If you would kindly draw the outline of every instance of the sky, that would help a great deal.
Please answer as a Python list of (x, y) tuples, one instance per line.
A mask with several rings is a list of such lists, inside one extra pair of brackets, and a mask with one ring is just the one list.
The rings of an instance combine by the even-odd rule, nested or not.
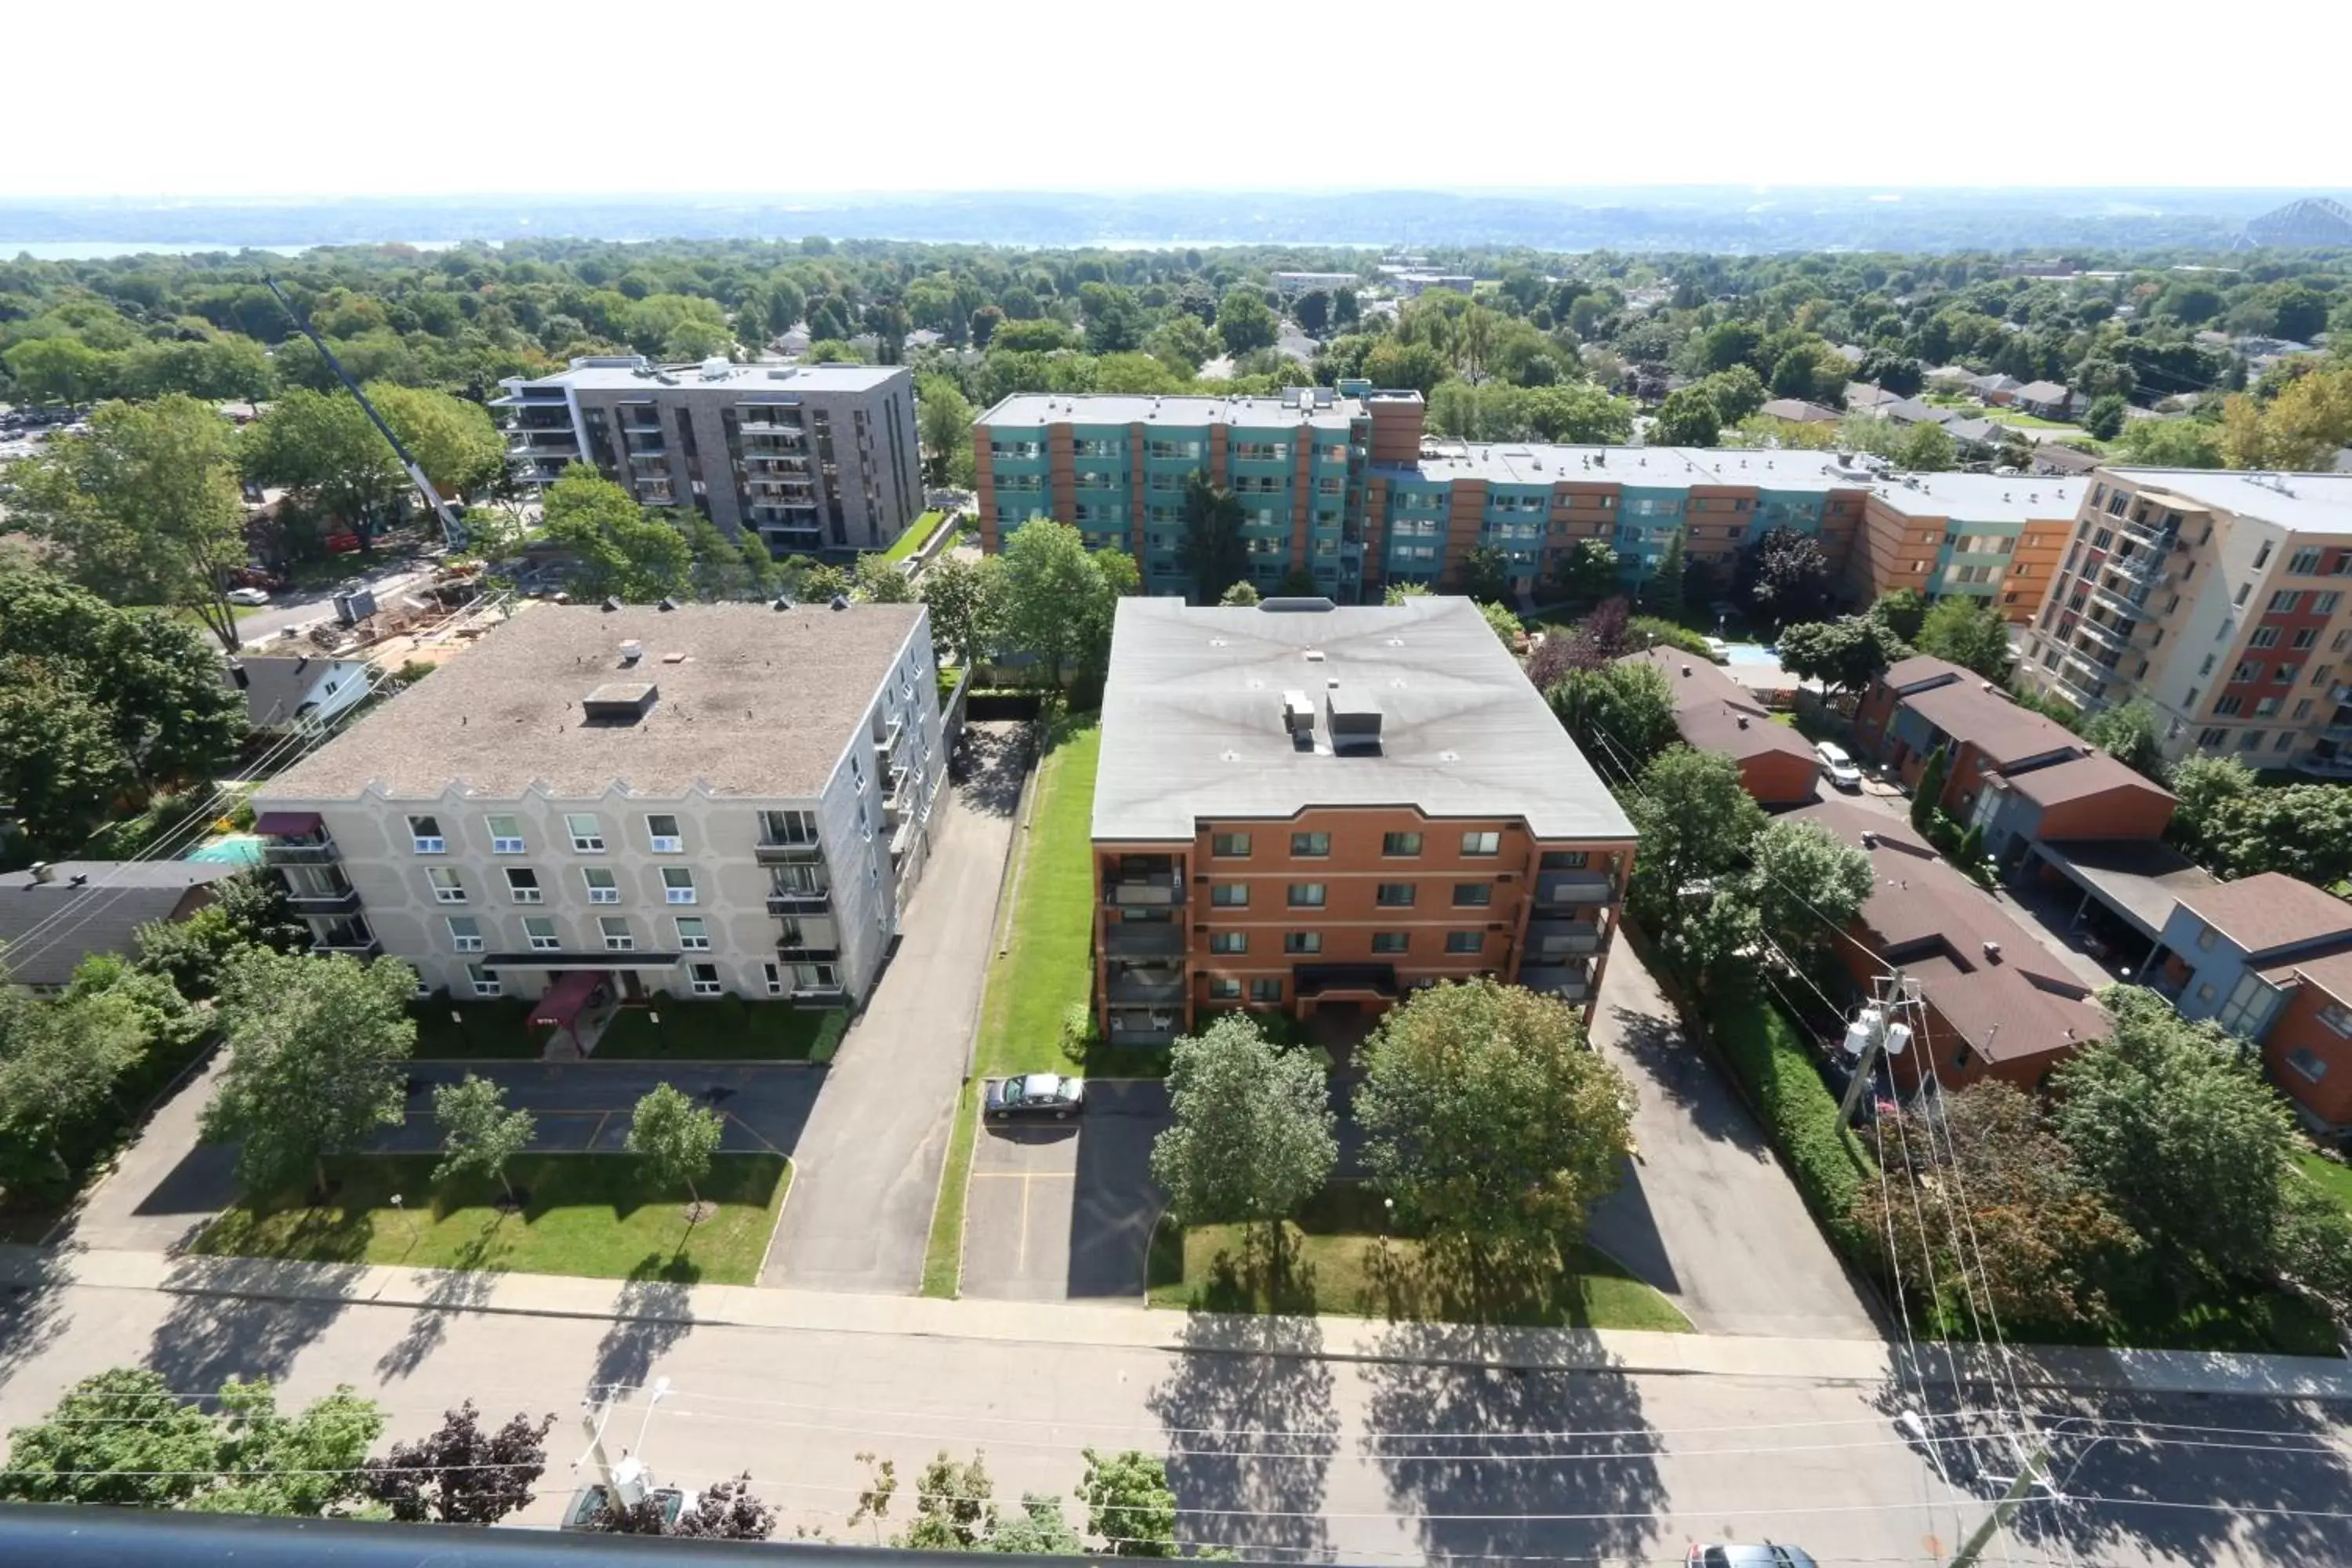
[[(15, 142), (0, 197), (210, 197), (755, 192), (784, 196), (858, 191), (1462, 188), (1680, 184), (1785, 185), (2247, 185), (2314, 190), (2352, 184), (2352, 156), (2333, 91), (2231, 86), (2209, 73), (2212, 26), (2269, 50), (2306, 36), (2325, 60), (2339, 0), (2237, 0), (2194, 28), (2162, 22), (2183, 0), (1967, 7), (1853, 0), (1778, 5), (1749, 0), (1522, 0), (1214, 6), (1179, 1), (767, 0), (760, 5), (465, 0), (44, 3), (7, 7), (8, 52), (28, 67), (9, 71), (9, 123), (43, 132)], [(2218, 91), (2248, 96), (2218, 122), (2193, 110)]]

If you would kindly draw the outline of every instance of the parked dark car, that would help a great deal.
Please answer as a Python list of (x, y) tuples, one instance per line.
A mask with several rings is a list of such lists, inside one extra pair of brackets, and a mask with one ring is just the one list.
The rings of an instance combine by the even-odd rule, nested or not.
[(1084, 1109), (1084, 1079), (1046, 1073), (1034, 1073), (1020, 1077), (983, 1081), (983, 1117), (999, 1121), (1017, 1117), (1046, 1117), (1063, 1121)]

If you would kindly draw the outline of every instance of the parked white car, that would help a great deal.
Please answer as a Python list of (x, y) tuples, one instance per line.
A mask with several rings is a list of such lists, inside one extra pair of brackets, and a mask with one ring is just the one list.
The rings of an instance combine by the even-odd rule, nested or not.
[(270, 603), (270, 595), (266, 589), (251, 586), (243, 586), (228, 590), (225, 596), (229, 603), (239, 605), (253, 606), (264, 605)]
[(1823, 741), (1816, 744), (1815, 749), (1822, 771), (1837, 789), (1858, 793), (1862, 786), (1863, 774), (1845, 749), (1832, 742)]

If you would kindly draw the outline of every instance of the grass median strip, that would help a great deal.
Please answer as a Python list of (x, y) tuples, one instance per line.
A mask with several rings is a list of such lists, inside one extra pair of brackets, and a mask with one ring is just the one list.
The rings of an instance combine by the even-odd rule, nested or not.
[(499, 1183), (470, 1178), (433, 1185), (434, 1155), (364, 1155), (331, 1162), (331, 1200), (313, 1207), (302, 1192), (244, 1202), (222, 1214), (200, 1236), (194, 1249), (204, 1255), (724, 1284), (752, 1284), (790, 1183), (790, 1165), (782, 1156), (765, 1154), (720, 1154), (697, 1190), (718, 1212), (696, 1226), (687, 1224), (684, 1194), (651, 1192), (635, 1160), (614, 1156), (524, 1156), (512, 1161), (508, 1174), (525, 1200), (519, 1211), (503, 1210)]

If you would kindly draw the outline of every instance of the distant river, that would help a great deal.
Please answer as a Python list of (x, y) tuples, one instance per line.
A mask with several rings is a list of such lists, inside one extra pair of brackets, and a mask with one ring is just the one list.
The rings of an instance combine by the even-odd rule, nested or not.
[[(26, 255), (36, 260), (89, 260), (147, 254), (182, 256), (251, 249), (284, 256), (295, 256), (315, 247), (310, 245), (243, 246), (228, 243), (144, 242), (121, 241), (20, 242), (0, 239), (0, 259), (14, 259)], [(405, 245), (419, 250), (429, 251), (449, 248), (456, 241), (378, 241)]]

